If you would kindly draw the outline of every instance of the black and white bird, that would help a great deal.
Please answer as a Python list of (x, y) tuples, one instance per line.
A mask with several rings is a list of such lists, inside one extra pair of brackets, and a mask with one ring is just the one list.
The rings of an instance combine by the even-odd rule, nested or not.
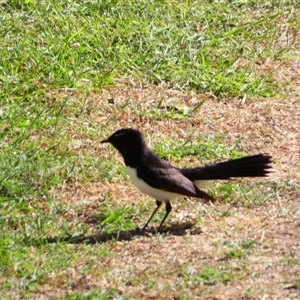
[(134, 184), (141, 192), (146, 194), (155, 199), (157, 206), (142, 229), (145, 230), (153, 217), (163, 202), (165, 202), (166, 212), (157, 230), (160, 231), (164, 222), (172, 209), (170, 201), (187, 196), (200, 198), (207, 202), (214, 201), (214, 198), (200, 189), (203, 185), (203, 181), (229, 179), (240, 177), (263, 177), (268, 175), (271, 171), (271, 156), (263, 154), (259, 154), (194, 168), (176, 168), (160, 158), (149, 149), (140, 131), (136, 129), (128, 128), (118, 130), (109, 137), (100, 143), (110, 143), (119, 151), (123, 158), (125, 163), (127, 172)]

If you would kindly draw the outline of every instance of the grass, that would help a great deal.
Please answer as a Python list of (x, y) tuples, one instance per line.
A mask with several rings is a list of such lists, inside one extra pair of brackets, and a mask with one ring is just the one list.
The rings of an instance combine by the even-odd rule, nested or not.
[[(282, 299), (299, 297), (299, 201), (299, 95), (297, 67), (299, 63), (299, 4), (295, 1), (216, 1), (184, 1), (107, 1), (7, 1), (0, 4), (0, 34), (2, 38), (0, 48), (0, 225), (0, 289), (2, 299), (175, 299), (215, 298), (220, 299), (260, 298), (267, 294)], [(275, 173), (268, 179), (246, 180), (215, 183), (209, 192), (219, 200), (215, 205), (204, 205), (193, 198), (175, 204), (163, 234), (155, 234), (155, 229), (144, 235), (134, 229), (145, 222), (155, 205), (154, 201), (139, 193), (129, 182), (120, 157), (113, 148), (101, 146), (98, 142), (119, 127), (140, 127), (154, 152), (178, 166), (189, 166), (240, 157), (249, 153), (268, 152), (274, 156)], [(163, 213), (162, 209), (152, 223), (157, 226)]]
[(223, 284), (225, 284), (233, 280), (232, 275), (230, 272), (222, 270), (217, 270), (210, 267), (204, 267), (202, 271), (198, 274), (192, 275), (193, 276), (187, 275), (183, 278), (186, 285), (188, 286), (192, 286), (196, 287), (202, 284), (202, 285), (206, 285), (210, 286), (211, 285), (215, 285), (219, 282)]

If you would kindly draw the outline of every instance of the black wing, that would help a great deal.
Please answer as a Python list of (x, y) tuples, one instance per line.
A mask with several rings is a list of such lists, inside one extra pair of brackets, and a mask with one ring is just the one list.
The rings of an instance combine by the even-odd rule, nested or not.
[(154, 188), (159, 189), (170, 192), (187, 196), (196, 197), (209, 200), (214, 200), (211, 196), (204, 192), (198, 189), (193, 182), (186, 177), (178, 170), (156, 156), (150, 157), (151, 161), (144, 161), (137, 169), (137, 173), (138, 177), (142, 177), (145, 182), (150, 186)]

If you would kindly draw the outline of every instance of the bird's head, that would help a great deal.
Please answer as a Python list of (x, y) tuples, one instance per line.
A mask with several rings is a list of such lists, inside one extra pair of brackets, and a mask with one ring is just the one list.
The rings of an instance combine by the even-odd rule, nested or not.
[(140, 131), (135, 129), (129, 128), (125, 128), (127, 129), (122, 129), (118, 130), (106, 139), (102, 140), (101, 143), (109, 143), (113, 145), (123, 156), (127, 154), (132, 154), (137, 153), (137, 149), (138, 150), (142, 151), (145, 145), (146, 145), (144, 141), (143, 137)]

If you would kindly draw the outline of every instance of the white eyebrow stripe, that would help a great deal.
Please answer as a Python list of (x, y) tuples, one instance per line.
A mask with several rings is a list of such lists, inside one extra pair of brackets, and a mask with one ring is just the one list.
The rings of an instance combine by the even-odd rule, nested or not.
[(114, 136), (117, 137), (125, 134), (125, 132), (121, 132), (119, 133), (115, 133)]

